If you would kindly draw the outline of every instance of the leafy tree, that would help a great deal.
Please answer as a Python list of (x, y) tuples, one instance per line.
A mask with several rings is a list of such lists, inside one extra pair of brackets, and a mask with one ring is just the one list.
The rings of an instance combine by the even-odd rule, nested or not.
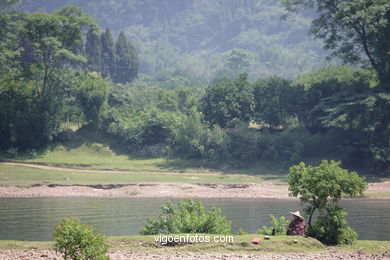
[[(17, 46), (21, 49), (20, 56), (16, 54), (19, 59), (12, 63), (8, 75), (1, 77), (0, 81), (2, 106), (0, 116), (4, 125), (1, 129), (2, 134), (10, 145), (14, 145), (26, 147), (38, 147), (51, 141), (54, 136), (60, 131), (60, 124), (64, 117), (66, 100), (62, 98), (66, 92), (60, 79), (72, 62), (86, 60), (75, 51), (82, 41), (82, 28), (97, 28), (95, 20), (88, 15), (84, 14), (80, 8), (69, 6), (50, 14), (46, 13), (36, 13), (28, 15), (22, 15), (19, 19), (15, 19), (17, 26), (7, 26), (8, 34), (18, 34)], [(15, 46), (12, 42), (6, 44), (7, 51), (14, 51)]]
[(292, 89), (289, 81), (278, 77), (271, 77), (262, 80), (258, 80), (254, 85), (254, 93), (255, 109), (254, 119), (258, 122), (267, 124), (270, 128), (274, 129), (281, 126), (285, 127), (292, 114), (289, 105), (292, 101), (288, 94)]
[(115, 48), (113, 35), (110, 29), (110, 28), (107, 27), (105, 33), (104, 31), (101, 35), (102, 51), (102, 73), (103, 77), (108, 77), (106, 78), (114, 79), (114, 78), (116, 74), (116, 70), (117, 58)]
[(84, 115), (86, 120), (97, 127), (100, 117), (106, 105), (108, 92), (108, 88), (107, 86), (108, 82), (96, 73), (89, 73), (78, 77), (78, 85), (75, 91), (76, 100), (82, 109)]
[(304, 210), (309, 217), (308, 223), (311, 227), (311, 221), (315, 210), (323, 211), (328, 207), (336, 205), (343, 196), (347, 196), (354, 197), (363, 194), (367, 187), (367, 183), (355, 172), (350, 172), (340, 167), (340, 162), (330, 161), (325, 160), (317, 167), (307, 166), (302, 162), (297, 165), (291, 167), (289, 171), (288, 178), (290, 196), (299, 197), (302, 204), (307, 202), (308, 206), (307, 205)]
[(138, 69), (138, 60), (135, 48), (127, 39), (123, 31), (121, 31), (115, 46), (116, 53), (117, 59), (117, 64), (116, 73), (114, 78), (116, 82), (124, 83), (129, 82), (136, 78)]
[(55, 230), (54, 235), (56, 242), (55, 247), (56, 251), (62, 253), (65, 260), (107, 260), (110, 258), (105, 255), (108, 250), (108, 244), (105, 238), (102, 234), (94, 234), (91, 226), (81, 225), (79, 219), (69, 218), (64, 218), (61, 223), (57, 226)]
[(336, 205), (331, 205), (322, 210), (321, 210), (317, 220), (314, 224), (308, 231), (308, 236), (317, 238), (320, 241), (328, 245), (347, 244), (352, 244), (357, 238), (357, 234), (355, 230), (348, 225), (346, 218), (348, 214), (344, 209)]
[(242, 125), (247, 126), (252, 117), (254, 104), (253, 97), (250, 85), (247, 79), (248, 74), (241, 74), (237, 79), (232, 80), (225, 78), (222, 79), (207, 88), (205, 93), (200, 102), (200, 109), (204, 116), (204, 118), (212, 124), (216, 124), (223, 128), (227, 128), (236, 127)]
[(102, 72), (102, 43), (100, 35), (96, 30), (90, 29), (87, 34), (85, 46), (85, 49), (88, 67), (89, 70), (92, 71), (98, 72)]
[(323, 40), (326, 48), (330, 50), (332, 55), (341, 57), (344, 61), (354, 63), (368, 61), (377, 73), (382, 86), (390, 90), (390, 47), (388, 43), (390, 38), (390, 2), (385, 0), (372, 1), (352, 0), (284, 0), (283, 2), (289, 11), (297, 11), (302, 8), (310, 8), (315, 7), (317, 10), (318, 17), (312, 21), (311, 32), (318, 38)]
[(190, 199), (187, 201), (179, 200), (178, 204), (174, 204), (170, 201), (169, 201), (161, 207), (161, 214), (157, 217), (148, 219), (148, 223), (139, 231), (143, 235), (167, 234), (190, 233), (224, 234), (231, 234), (231, 222), (221, 215), (221, 209), (215, 208), (207, 212), (200, 201), (194, 201)]

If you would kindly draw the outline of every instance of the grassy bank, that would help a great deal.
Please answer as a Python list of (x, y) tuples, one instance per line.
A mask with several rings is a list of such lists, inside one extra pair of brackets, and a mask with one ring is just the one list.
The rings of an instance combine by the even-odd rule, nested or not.
[[(173, 246), (163, 246), (154, 242), (154, 236), (137, 236), (115, 237), (109, 237), (110, 251), (120, 250), (124, 250), (132, 252), (144, 252), (169, 254), (177, 252), (186, 253), (186, 252), (215, 253), (241, 253), (245, 254), (266, 253), (300, 253), (319, 252), (324, 251), (330, 248), (334, 249), (355, 251), (356, 250), (361, 250), (368, 253), (382, 253), (390, 251), (390, 241), (373, 241), (359, 240), (355, 245), (348, 246), (326, 247), (315, 239), (298, 237), (282, 236), (271, 237), (271, 240), (261, 240), (260, 245), (252, 245), (251, 240), (259, 235), (255, 235), (234, 236), (234, 243), (206, 243), (188, 244)], [(0, 250), (12, 249), (17, 250), (42, 249), (52, 249), (55, 242), (40, 242), (18, 241), (0, 241)], [(297, 243), (292, 242), (297, 239)]]
[(231, 184), (254, 183), (258, 183), (270, 181), (274, 182), (286, 182), (286, 177), (282, 175), (258, 175), (236, 174), (231, 174), (215, 173), (211, 174), (179, 173), (169, 174), (160, 172), (85, 172), (62, 170), (52, 170), (42, 169), (25, 166), (0, 164), (0, 185), (11, 185), (28, 186), (36, 184), (62, 184), (71, 185), (76, 184), (83, 185), (106, 184), (122, 184), (145, 183), (227, 183)]

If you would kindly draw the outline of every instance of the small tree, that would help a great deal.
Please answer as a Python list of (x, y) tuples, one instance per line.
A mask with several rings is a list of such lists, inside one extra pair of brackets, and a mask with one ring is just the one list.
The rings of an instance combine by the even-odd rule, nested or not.
[(210, 211), (206, 211), (200, 201), (195, 201), (191, 199), (187, 201), (180, 200), (176, 205), (169, 201), (161, 207), (162, 211), (158, 217), (150, 218), (148, 219), (148, 223), (139, 231), (143, 235), (169, 234), (190, 233), (226, 234), (231, 234), (231, 221), (228, 221), (225, 216), (222, 216), (220, 209), (214, 208)]
[(271, 226), (264, 226), (257, 231), (260, 234), (269, 235), (273, 234), (274, 235), (285, 235), (290, 221), (285, 218), (285, 216), (281, 216), (279, 219), (273, 215), (269, 215)]
[[(309, 216), (308, 223), (310, 232), (312, 217), (316, 209), (319, 210), (320, 216), (316, 224), (316, 229), (322, 229), (322, 237), (328, 236), (330, 231), (326, 221), (320, 221), (324, 219), (338, 218), (344, 224), (336, 226), (331, 220), (334, 230), (331, 232), (337, 232), (343, 228), (347, 228), (345, 211), (341, 212), (337, 204), (343, 196), (355, 197), (363, 194), (367, 187), (367, 183), (355, 172), (350, 172), (340, 167), (340, 162), (330, 161), (323, 160), (321, 164), (317, 167), (307, 166), (302, 162), (299, 164), (291, 167), (288, 176), (290, 196), (299, 197), (302, 204), (309, 204), (304, 209), (305, 213)], [(327, 241), (327, 238), (321, 241)]]
[(65, 260), (107, 260), (110, 258), (105, 255), (108, 249), (108, 245), (105, 238), (102, 234), (94, 234), (92, 227), (85, 225), (80, 224), (79, 219), (75, 218), (64, 218), (61, 223), (57, 226), (55, 230), (54, 235), (56, 241), (55, 248), (56, 251), (62, 253)]

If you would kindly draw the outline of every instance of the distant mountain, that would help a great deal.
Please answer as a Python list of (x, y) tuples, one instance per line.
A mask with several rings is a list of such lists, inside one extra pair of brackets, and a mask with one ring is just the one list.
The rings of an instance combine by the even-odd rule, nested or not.
[(160, 73), (170, 73), (181, 71), (191, 75), (207, 79), (224, 76), (233, 77), (242, 72), (247, 71), (252, 79), (278, 74), (277, 75), (291, 78), (300, 73), (312, 71), (324, 64), (324, 58), (325, 54), (318, 42), (308, 35), (309, 26), (312, 19), (312, 14), (290, 16), (285, 20), (280, 19), (286, 12), (278, 1), (272, 0), (107, 0), (103, 1), (95, 0), (24, 0), (20, 5), (20, 9), (30, 12), (43, 11), (50, 12), (68, 4), (79, 6), (98, 19), (102, 28), (109, 27), (118, 35), (120, 30), (124, 30), (129, 39), (134, 43), (139, 53), (140, 65), (140, 72), (153, 75)]

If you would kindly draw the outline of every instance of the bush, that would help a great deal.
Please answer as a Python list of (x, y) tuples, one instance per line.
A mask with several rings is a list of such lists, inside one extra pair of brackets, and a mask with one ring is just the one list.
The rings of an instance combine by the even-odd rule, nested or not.
[(110, 258), (105, 255), (108, 250), (108, 245), (105, 238), (102, 234), (94, 234), (92, 227), (85, 225), (81, 225), (79, 219), (75, 218), (64, 218), (61, 223), (57, 226), (55, 230), (54, 235), (56, 241), (55, 246), (55, 251), (62, 253), (65, 260), (69, 259), (72, 260), (106, 260)]
[(308, 232), (308, 236), (314, 237), (323, 243), (328, 245), (347, 244), (351, 244), (355, 242), (357, 238), (357, 234), (354, 229), (348, 226), (346, 218), (348, 213), (338, 206), (329, 206), (324, 212), (321, 212), (317, 220), (313, 226), (309, 228)]
[(289, 226), (289, 222), (290, 221), (286, 220), (285, 216), (281, 216), (279, 219), (273, 215), (272, 214), (268, 216), (270, 217), (271, 225), (270, 227), (264, 226), (257, 231), (259, 234), (268, 235), (285, 235), (287, 230), (288, 224)]
[(149, 222), (140, 230), (140, 234), (144, 235), (167, 234), (192, 233), (224, 234), (231, 234), (231, 221), (228, 221), (225, 216), (221, 216), (221, 209), (214, 208), (210, 211), (207, 212), (201, 202), (190, 199), (187, 201), (180, 200), (176, 205), (170, 201), (160, 207), (162, 211), (158, 217), (150, 218), (146, 221)]
[(246, 235), (249, 233), (247, 232), (241, 227), (239, 227), (237, 231), (237, 235)]

